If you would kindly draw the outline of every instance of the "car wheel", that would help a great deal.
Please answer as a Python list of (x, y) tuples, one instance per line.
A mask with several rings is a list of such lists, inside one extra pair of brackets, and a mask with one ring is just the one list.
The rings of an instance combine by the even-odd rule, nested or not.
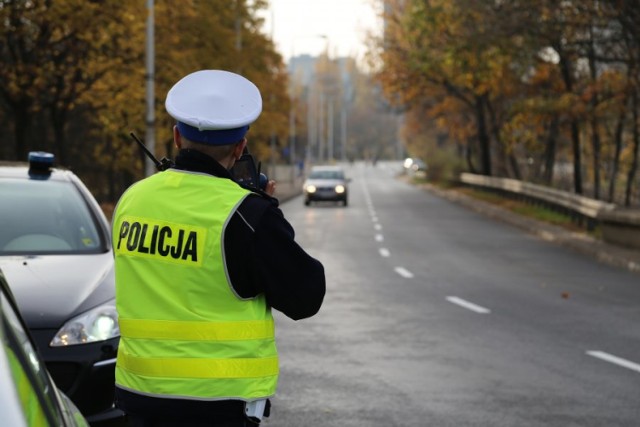
[(304, 205), (307, 206), (311, 205), (310, 204), (310, 200), (306, 200), (305, 198), (304, 203)]
[(347, 207), (348, 206), (348, 202), (346, 198), (345, 199), (344, 198), (342, 202), (343, 206), (343, 207)]

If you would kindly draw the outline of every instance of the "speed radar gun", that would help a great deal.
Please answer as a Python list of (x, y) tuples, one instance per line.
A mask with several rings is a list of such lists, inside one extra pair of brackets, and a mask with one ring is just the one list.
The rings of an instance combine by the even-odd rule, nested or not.
[(235, 163), (230, 172), (235, 181), (241, 185), (253, 189), (265, 190), (268, 180), (267, 176), (263, 173), (260, 172), (260, 163), (256, 164), (255, 160), (246, 147), (245, 148), (243, 154)]

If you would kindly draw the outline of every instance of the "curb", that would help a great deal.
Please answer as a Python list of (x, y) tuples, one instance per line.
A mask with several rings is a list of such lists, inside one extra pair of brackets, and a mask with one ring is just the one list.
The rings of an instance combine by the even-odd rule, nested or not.
[(296, 197), (302, 193), (301, 185), (299, 186), (288, 183), (282, 184), (278, 183), (274, 196), (278, 199), (280, 203), (288, 202), (287, 201)]

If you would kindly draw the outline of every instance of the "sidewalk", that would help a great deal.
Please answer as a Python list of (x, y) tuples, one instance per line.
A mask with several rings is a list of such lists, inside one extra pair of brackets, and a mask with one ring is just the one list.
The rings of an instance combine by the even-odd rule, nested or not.
[(505, 222), (523, 229), (532, 234), (544, 240), (552, 242), (592, 257), (601, 262), (633, 272), (640, 274), (640, 251), (609, 244), (583, 233), (569, 231), (561, 227), (519, 215), (500, 207), (465, 195), (454, 190), (444, 190), (427, 183), (418, 185), (422, 188), (438, 196), (459, 204), (489, 217)]
[(276, 188), (274, 196), (278, 199), (280, 203), (283, 203), (301, 194), (302, 194), (302, 180), (299, 180), (299, 182), (285, 181), (276, 181)]

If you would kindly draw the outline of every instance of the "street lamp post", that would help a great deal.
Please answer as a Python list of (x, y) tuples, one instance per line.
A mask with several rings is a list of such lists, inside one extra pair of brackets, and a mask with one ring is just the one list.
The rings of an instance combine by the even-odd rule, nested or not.
[(324, 93), (320, 92), (319, 96), (318, 117), (318, 138), (317, 142), (318, 146), (318, 153), (317, 158), (319, 162), (324, 162), (324, 136), (325, 132), (324, 125), (324, 110), (325, 106)]
[(327, 122), (328, 120), (327, 127), (327, 141), (328, 149), (327, 158), (329, 162), (334, 162), (334, 108), (333, 99), (331, 96), (328, 101)]
[[(146, 121), (145, 144), (150, 153), (155, 154), (155, 102), (154, 79), (154, 61), (155, 57), (154, 42), (154, 0), (147, 0), (146, 44)], [(156, 172), (155, 165), (150, 158), (146, 158), (145, 167), (145, 173), (148, 177)]]
[(289, 156), (291, 168), (291, 182), (295, 183), (296, 172), (295, 163), (296, 159), (295, 152), (296, 128), (295, 121), (295, 86), (294, 82), (295, 76), (295, 69), (293, 59), (294, 48), (292, 43), (290, 62), (291, 66), (291, 71), (289, 93), (290, 104), (289, 121)]
[[(295, 72), (296, 72), (294, 59), (295, 51), (295, 41), (301, 38), (320, 38), (324, 39), (328, 42), (328, 36), (323, 34), (314, 35), (295, 37), (292, 41), (290, 59), (290, 76), (289, 95), (290, 101), (289, 124), (289, 159), (292, 166), (292, 182), (295, 178), (296, 150), (296, 113), (295, 109), (296, 105), (295, 88)], [(307, 161), (309, 156), (310, 150), (309, 145), (310, 141), (307, 141)], [(309, 100), (309, 91), (307, 91), (307, 105), (310, 105)], [(307, 116), (309, 120), (309, 113)]]

